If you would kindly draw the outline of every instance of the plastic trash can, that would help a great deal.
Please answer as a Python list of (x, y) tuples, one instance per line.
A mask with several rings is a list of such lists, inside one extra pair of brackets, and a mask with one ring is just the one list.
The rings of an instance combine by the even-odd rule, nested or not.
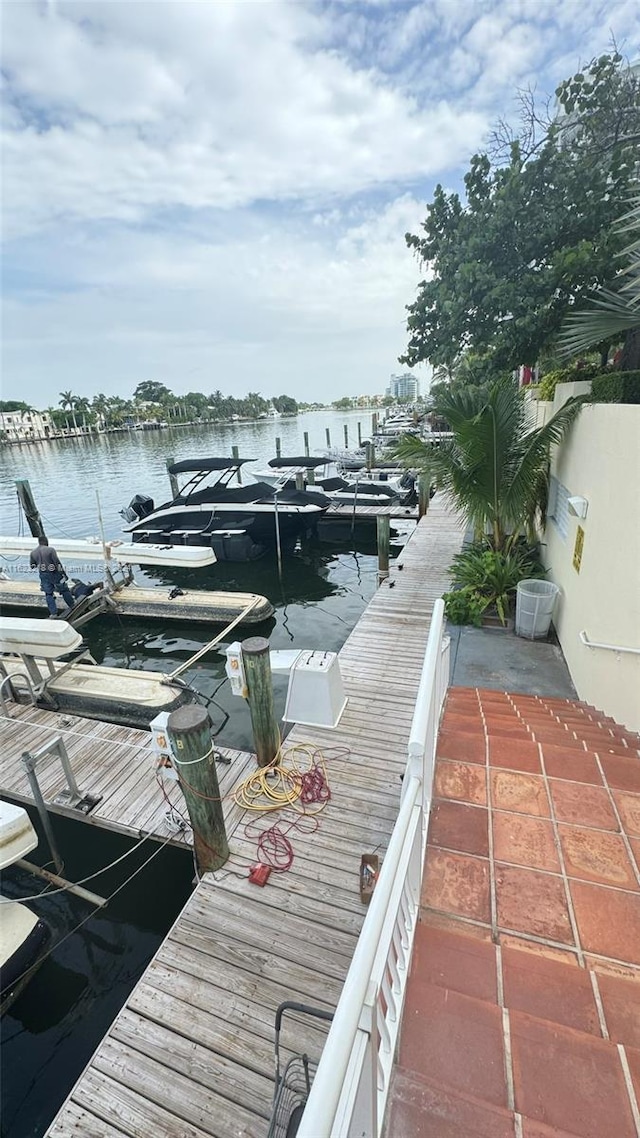
[(524, 638), (535, 639), (547, 637), (549, 630), (556, 598), (560, 590), (554, 583), (544, 580), (529, 579), (521, 581), (517, 586), (516, 600), (515, 634)]

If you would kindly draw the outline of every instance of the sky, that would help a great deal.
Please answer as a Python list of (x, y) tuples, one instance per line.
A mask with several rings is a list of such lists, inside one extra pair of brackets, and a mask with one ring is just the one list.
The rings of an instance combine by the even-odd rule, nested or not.
[[(39, 408), (57, 404), (62, 389), (90, 397), (98, 392), (129, 397), (141, 380), (159, 380), (176, 392), (289, 394), (304, 402), (383, 391), (406, 345), (405, 313), (423, 273), (403, 236), (417, 230), (437, 183), (458, 189), (472, 154), (483, 147), (498, 116), (516, 119), (516, 90), (533, 83), (542, 94), (615, 42), (632, 60), (640, 55), (640, 6), (636, 0), (202, 0), (91, 0), (7, 0), (2, 9), (3, 142), (2, 173), (3, 240), (2, 397), (23, 399)], [(414, 369), (424, 388), (429, 368)]]

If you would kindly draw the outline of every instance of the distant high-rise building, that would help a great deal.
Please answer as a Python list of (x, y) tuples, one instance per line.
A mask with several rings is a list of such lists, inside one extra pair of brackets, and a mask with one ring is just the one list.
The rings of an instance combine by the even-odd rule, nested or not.
[(410, 372), (406, 372), (399, 375), (391, 375), (387, 393), (391, 398), (405, 400), (415, 402), (419, 396), (419, 386), (418, 381)]

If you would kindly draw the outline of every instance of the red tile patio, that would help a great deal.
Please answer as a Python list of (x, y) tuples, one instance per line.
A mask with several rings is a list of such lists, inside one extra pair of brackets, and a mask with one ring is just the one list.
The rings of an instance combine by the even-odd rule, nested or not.
[(640, 1138), (640, 738), (579, 702), (452, 688), (447, 701), (435, 771), (433, 803), (418, 929), (386, 1124), (389, 1138)]

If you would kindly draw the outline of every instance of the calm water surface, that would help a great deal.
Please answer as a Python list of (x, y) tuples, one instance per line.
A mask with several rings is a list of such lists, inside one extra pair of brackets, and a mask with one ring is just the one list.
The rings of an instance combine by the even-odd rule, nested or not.
[[(54, 952), (3, 1021), (3, 1138), (38, 1138), (44, 1131), (177, 914), (191, 887), (190, 855), (168, 848), (103, 912), (98, 912)], [(325, 427), (330, 427), (332, 445), (344, 445), (343, 427), (346, 422), (351, 446), (356, 442), (358, 420), (365, 438), (371, 431), (371, 412), (339, 413), (321, 412), (281, 420), (223, 426), (184, 427), (13, 447), (0, 451), (0, 532), (12, 536), (20, 531), (14, 479), (28, 477), (52, 544), (57, 536), (85, 537), (99, 533), (95, 489), (99, 491), (106, 537), (121, 536), (120, 510), (137, 491), (147, 493), (159, 502), (169, 497), (165, 458), (230, 454), (234, 444), (259, 467), (275, 456), (275, 436), (282, 437), (282, 454), (303, 454), (303, 431), (308, 431), (312, 454), (325, 446)], [(255, 591), (267, 595), (276, 608), (274, 618), (251, 631), (269, 636), (273, 647), (339, 649), (376, 588), (375, 531), (358, 528), (353, 536), (347, 524), (339, 541), (310, 541), (285, 560), (281, 580), (272, 555), (250, 564), (218, 564), (201, 571), (137, 571), (138, 579), (169, 591), (174, 583), (182, 587)], [(169, 671), (214, 636), (216, 627), (100, 618), (82, 630), (98, 663)], [(206, 698), (220, 743), (250, 750), (250, 724), (245, 702), (231, 696), (225, 677), (223, 652), (215, 651), (184, 677)], [(80, 823), (56, 819), (69, 877), (79, 879), (113, 859), (128, 846), (126, 840)], [(60, 934), (72, 929), (90, 912), (83, 902), (60, 896), (41, 903), (39, 910)], [(12, 869), (5, 880), (4, 891), (13, 898), (40, 891), (26, 875)], [(119, 875), (115, 871), (92, 886), (106, 895), (148, 854), (145, 846)], [(277, 712), (283, 712), (287, 678), (275, 677)], [(13, 572), (24, 571), (24, 561), (2, 564)], [(67, 570), (90, 579), (91, 573), (67, 563)]]

